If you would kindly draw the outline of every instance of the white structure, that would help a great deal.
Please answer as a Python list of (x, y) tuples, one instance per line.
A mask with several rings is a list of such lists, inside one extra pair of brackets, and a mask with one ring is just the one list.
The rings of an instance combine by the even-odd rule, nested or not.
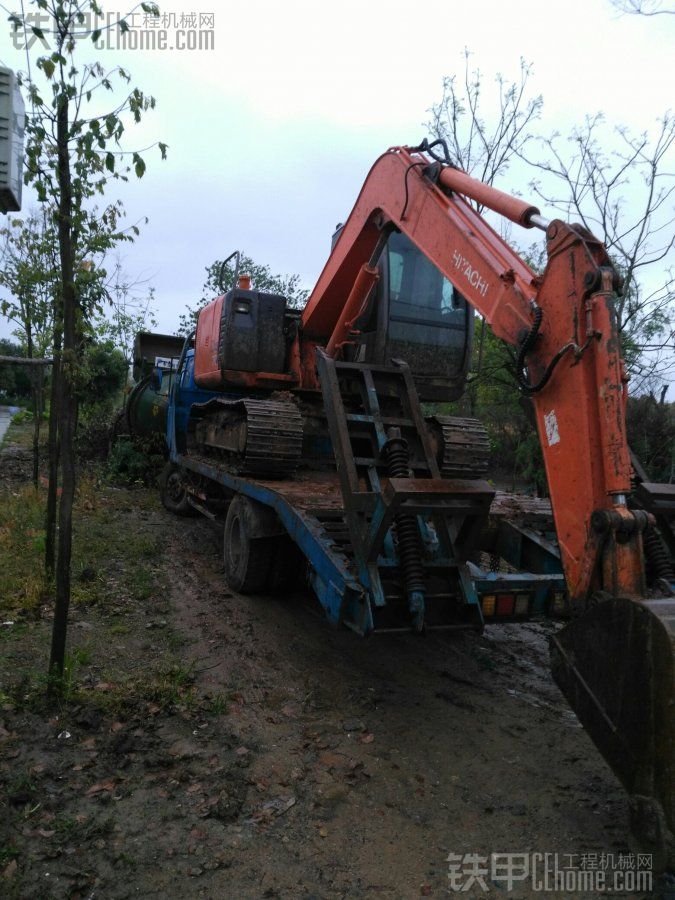
[(15, 73), (6, 67), (0, 67), (0, 212), (5, 213), (21, 210), (25, 109)]

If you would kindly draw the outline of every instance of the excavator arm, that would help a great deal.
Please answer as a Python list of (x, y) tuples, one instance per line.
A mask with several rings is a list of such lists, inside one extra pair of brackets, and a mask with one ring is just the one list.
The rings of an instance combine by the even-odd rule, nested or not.
[[(603, 754), (630, 793), (636, 831), (673, 864), (675, 717), (673, 658), (675, 605), (671, 599), (646, 597), (643, 535), (651, 523), (648, 513), (627, 507), (632, 471), (624, 423), (627, 387), (615, 306), (617, 276), (603, 244), (584, 229), (558, 220), (544, 222), (537, 208), (475, 180), (437, 157), (426, 144), (419, 148), (393, 147), (375, 162), (303, 313), (292, 359), (294, 379), (301, 387), (317, 388), (316, 348), (336, 357), (350, 337), (377, 279), (376, 263), (392, 230), (402, 231), (489, 323), (495, 334), (517, 349), (520, 388), (533, 399), (564, 571), (573, 610), (582, 616), (556, 635), (552, 644), (553, 675)], [(546, 229), (547, 263), (543, 274), (537, 276), (464, 198), (469, 198), (522, 226)]]
[[(640, 536), (647, 519), (626, 510), (631, 471), (625, 428), (626, 385), (613, 298), (616, 275), (603, 245), (583, 229), (556, 220), (546, 225), (548, 262), (543, 275), (538, 277), (463, 197), (469, 196), (525, 227), (543, 223), (538, 209), (407, 148), (393, 148), (376, 161), (302, 315), (301, 326), (304, 385), (312, 382), (314, 345), (326, 346), (330, 356), (339, 352), (377, 279), (376, 261), (392, 228), (403, 232), (491, 325), (496, 335), (520, 350), (529, 375), (520, 386), (533, 399), (568, 589), (572, 601), (583, 603), (597, 590), (633, 597), (644, 594), (643, 557)], [(621, 541), (607, 539), (620, 530)]]

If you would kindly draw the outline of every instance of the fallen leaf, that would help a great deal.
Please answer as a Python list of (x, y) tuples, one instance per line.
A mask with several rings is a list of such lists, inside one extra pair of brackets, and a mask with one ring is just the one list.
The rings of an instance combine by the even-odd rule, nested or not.
[(259, 810), (254, 813), (253, 818), (254, 821), (273, 816), (277, 817), (282, 815), (297, 803), (296, 797), (292, 796), (287, 798), (277, 798), (266, 802)]
[(244, 746), (239, 746), (235, 751), (236, 755), (241, 757), (246, 755), (250, 752), (249, 749)]
[(368, 744), (373, 742), (375, 737), (373, 733), (367, 733), (363, 735), (362, 735), (360, 739), (360, 742), (364, 744)]
[(88, 796), (93, 795), (106, 791), (112, 792), (115, 787), (114, 781), (110, 780), (102, 783), (97, 783), (90, 787), (86, 793)]
[(14, 876), (18, 868), (16, 860), (14, 859), (7, 865), (3, 871), (3, 877), (8, 879)]
[(330, 769), (335, 768), (344, 767), (347, 762), (346, 758), (344, 755), (328, 751), (324, 751), (319, 754), (319, 762), (324, 766)]

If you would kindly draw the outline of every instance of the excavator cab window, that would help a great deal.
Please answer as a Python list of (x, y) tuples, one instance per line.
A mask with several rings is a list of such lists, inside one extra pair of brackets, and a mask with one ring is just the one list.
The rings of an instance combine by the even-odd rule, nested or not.
[[(463, 344), (462, 335), (465, 329), (465, 300), (431, 262), (424, 257), (410, 241), (402, 235), (398, 234), (391, 237), (388, 243), (388, 258), (390, 322), (411, 327), (389, 329), (400, 336), (418, 343), (438, 343), (441, 347), (451, 343)], [(457, 333), (453, 336), (440, 334), (429, 331), (437, 325)]]
[(405, 360), (411, 367), (422, 399), (446, 401), (459, 397), (463, 391), (473, 335), (473, 310), (457, 290), (405, 235), (396, 232), (389, 239), (381, 264), (381, 277), (378, 292), (378, 333), (387, 339), (380, 338), (382, 362), (395, 357)]
[[(392, 359), (401, 359), (408, 363), (414, 375), (420, 400), (445, 402), (458, 399), (464, 391), (472, 347), (474, 322), (473, 309), (459, 292), (404, 234), (395, 231), (389, 238), (379, 261), (380, 279), (363, 316), (356, 322), (361, 335), (359, 345), (347, 351), (347, 358), (356, 361), (386, 364)], [(331, 239), (334, 247), (342, 229), (340, 224)]]

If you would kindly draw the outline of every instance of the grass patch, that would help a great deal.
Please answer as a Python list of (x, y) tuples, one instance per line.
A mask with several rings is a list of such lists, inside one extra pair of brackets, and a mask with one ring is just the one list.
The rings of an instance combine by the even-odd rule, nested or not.
[(204, 705), (204, 712), (215, 717), (227, 714), (229, 705), (228, 698), (222, 694), (217, 694), (207, 700)]
[(157, 669), (113, 681), (103, 681), (104, 689), (96, 686), (92, 689), (82, 688), (71, 698), (82, 704), (91, 704), (105, 713), (123, 718), (128, 714), (137, 713), (139, 708), (154, 705), (158, 710), (170, 710), (174, 709), (193, 710), (197, 704), (195, 677), (192, 667), (185, 667), (177, 663), (166, 662), (159, 664)]
[(0, 495), (0, 614), (5, 617), (21, 609), (34, 610), (44, 601), (49, 592), (49, 585), (44, 574), (44, 497), (31, 486), (23, 486), (15, 491), (3, 491)]
[[(2, 448), (15, 447), (25, 449), (32, 449), (33, 433), (32, 413), (28, 413), (28, 418), (25, 418), (26, 413), (21, 413), (15, 414), (0, 445)], [(41, 441), (45, 436), (44, 429), (41, 433)]]
[(19, 806), (24, 806), (34, 799), (38, 790), (37, 784), (26, 774), (18, 774), (7, 783), (5, 792), (7, 798), (12, 805)]
[(0, 869), (4, 869), (11, 861), (18, 858), (20, 854), (19, 849), (13, 844), (0, 845)]
[[(133, 517), (135, 506), (129, 504), (129, 494), (134, 492), (106, 489), (93, 477), (83, 479), (78, 490), (74, 513), (74, 543), (72, 569), (72, 599), (73, 603), (104, 604), (110, 599), (130, 599), (137, 602), (145, 601), (160, 593), (158, 573), (153, 565), (160, 549), (160, 539), (153, 530), (145, 531), (137, 524), (126, 528), (123, 520), (127, 515)], [(0, 491), (0, 614), (6, 616), (22, 609), (32, 611), (51, 596), (52, 588), (44, 574), (46, 492), (25, 484), (17, 489)], [(147, 503), (146, 492), (137, 492), (139, 509)]]
[[(81, 479), (75, 500), (69, 637), (65, 671), (58, 690), (63, 704), (80, 703), (105, 709), (136, 707), (143, 700), (162, 706), (191, 704), (192, 689), (186, 674), (174, 667), (177, 649), (168, 645), (171, 628), (164, 629), (170, 609), (162, 554), (164, 535), (155, 492), (142, 489), (117, 488), (91, 473)], [(14, 623), (0, 629), (0, 693), (13, 708), (42, 712), (49, 682), (45, 674), (49, 653), (54, 585), (44, 577), (44, 521), (47, 491), (24, 484), (16, 489), (0, 488), (0, 620)], [(95, 690), (100, 683), (113, 684), (113, 689)], [(143, 648), (149, 639), (153, 645), (149, 656)]]
[(55, 831), (57, 838), (62, 841), (79, 844), (87, 843), (93, 840), (105, 837), (113, 832), (115, 822), (112, 815), (101, 821), (90, 820), (80, 821), (68, 816), (58, 816), (50, 823), (50, 828)]

